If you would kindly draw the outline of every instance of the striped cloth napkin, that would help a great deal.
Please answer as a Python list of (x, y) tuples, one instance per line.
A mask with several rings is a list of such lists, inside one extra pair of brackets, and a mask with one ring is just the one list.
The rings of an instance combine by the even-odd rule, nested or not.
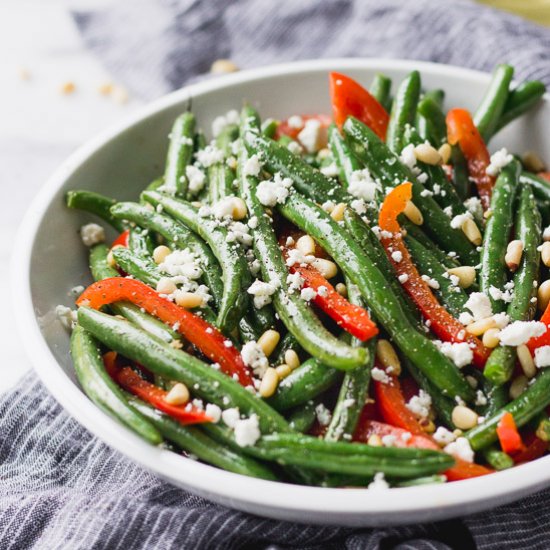
[[(218, 506), (163, 482), (98, 441), (61, 409), (31, 372), (12, 392), (0, 398), (0, 549), (167, 549), (172, 548), (263, 549), (462, 549), (550, 548), (550, 493), (540, 493), (512, 505), (450, 521), (396, 528), (356, 529), (303, 525), (264, 519)], [(259, 0), (228, 1), (224, 0), (136, 0), (73, 14), (86, 44), (99, 56), (114, 75), (134, 93), (148, 100), (202, 76), (216, 58), (229, 58), (243, 68), (296, 59), (349, 56), (375, 56), (415, 58), (490, 70), (497, 62), (508, 61), (516, 67), (518, 79), (540, 78), (550, 85), (550, 31), (512, 16), (465, 1), (417, 0), (314, 0), (266, 2)]]

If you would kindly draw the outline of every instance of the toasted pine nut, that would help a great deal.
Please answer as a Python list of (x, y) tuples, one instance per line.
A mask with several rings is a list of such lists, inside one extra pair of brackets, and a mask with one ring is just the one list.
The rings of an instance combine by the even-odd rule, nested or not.
[(175, 294), (175, 300), (177, 305), (186, 309), (192, 309), (201, 306), (203, 302), (203, 298), (198, 294), (181, 290), (177, 290)]
[(344, 203), (338, 203), (334, 208), (330, 214), (331, 218), (336, 221), (342, 221), (344, 216), (344, 213), (346, 208), (346, 204)]
[(506, 254), (505, 257), (505, 262), (508, 268), (514, 273), (517, 269), (521, 261), (524, 246), (522, 240), (514, 240), (508, 243)]
[(159, 245), (154, 249), (153, 254), (153, 259), (157, 265), (163, 263), (165, 259), (171, 252), (170, 248), (164, 245)]
[(450, 275), (453, 275), (459, 278), (459, 286), (462, 288), (467, 288), (471, 286), (475, 280), (476, 276), (476, 271), (474, 267), (470, 266), (459, 266), (461, 267), (452, 268), (447, 271)]
[(190, 396), (188, 388), (182, 383), (177, 383), (173, 386), (164, 398), (166, 402), (172, 405), (181, 405), (186, 404), (189, 400)]
[(373, 434), (368, 438), (367, 443), (368, 445), (373, 446), (379, 447), (383, 445), (381, 437), (377, 434)]
[(518, 375), (511, 383), (509, 389), (509, 397), (513, 400), (519, 397), (525, 390), (528, 384), (529, 380), (525, 375)]
[(442, 162), (442, 158), (438, 151), (434, 147), (427, 143), (423, 143), (415, 146), (414, 152), (416, 159), (427, 164), (432, 165), (437, 165)]
[(315, 242), (311, 236), (307, 235), (303, 235), (297, 240), (296, 244), (296, 248), (305, 255), (315, 255)]
[(284, 357), (285, 364), (286, 364), (293, 370), (297, 368), (300, 364), (300, 360), (298, 355), (294, 350), (290, 349), (285, 352)]
[(279, 380), (281, 380), (287, 377), (292, 371), (292, 369), (286, 364), (282, 364), (278, 366), (275, 369), (277, 373)]
[(458, 428), (462, 430), (467, 430), (477, 425), (478, 416), (476, 412), (465, 406), (458, 405), (453, 408), (452, 414), (452, 421), (454, 425)]
[(232, 202), (232, 216), (234, 220), (240, 220), (244, 219), (247, 215), (247, 210), (246, 203), (239, 197), (233, 197)]
[(342, 296), (346, 297), (347, 295), (347, 288), (345, 284), (343, 283), (339, 283), (335, 286), (335, 290)]
[(476, 336), (482, 335), (488, 330), (496, 327), (496, 321), (491, 317), (479, 320), (472, 323), (466, 327), (467, 332)]
[(438, 150), (439, 156), (440, 154), (442, 161), (441, 159), (442, 164), (446, 164), (449, 162), (452, 150), (450, 145), (448, 143), (444, 143)]
[(261, 396), (266, 398), (272, 396), (275, 392), (277, 388), (279, 381), (279, 377), (277, 371), (273, 368), (269, 367), (265, 372), (260, 384), (259, 392)]
[(170, 294), (174, 293), (177, 289), (176, 285), (171, 279), (166, 277), (162, 277), (158, 282), (156, 286), (156, 291), (162, 294)]
[(518, 359), (521, 367), (524, 373), (527, 378), (533, 378), (535, 375), (537, 370), (532, 356), (528, 347), (524, 343), (516, 348)]
[(214, 62), (211, 66), (210, 73), (227, 73), (236, 72), (240, 70), (231, 60), (227, 59), (219, 59)]
[(390, 367), (392, 367), (391, 374), (398, 376), (401, 372), (401, 364), (393, 345), (387, 340), (383, 339), (379, 339), (376, 344), (376, 356), (386, 371)]
[(421, 426), (425, 433), (431, 433), (435, 432), (436, 427), (432, 419), (426, 419), (421, 421), (420, 422)]
[(278, 331), (270, 329), (268, 329), (258, 338), (257, 343), (264, 353), (266, 357), (269, 357), (277, 345), (280, 339), (280, 335)]
[(545, 266), (550, 266), (550, 241), (546, 241), (542, 244), (541, 251), (541, 259)]
[(493, 212), (489, 207), (483, 214), (483, 218), (486, 220), (487, 220), (492, 216)]
[(550, 301), (550, 279), (549, 279), (540, 284), (537, 292), (537, 296), (538, 300), (537, 305), (540, 311), (545, 311), (547, 306)]
[(482, 237), (479, 229), (476, 224), (474, 220), (470, 218), (465, 220), (462, 226), (462, 230), (466, 236), (474, 245), (479, 246), (482, 241)]
[(66, 81), (68, 82), (63, 83), (60, 89), (60, 92), (65, 95), (68, 95), (73, 93), (76, 89), (74, 82), (70, 81)]
[(498, 345), (500, 341), (499, 336), (500, 330), (497, 328), (489, 328), (483, 335), (482, 342), (485, 347), (490, 348), (494, 348)]
[(538, 155), (538, 154), (532, 151), (526, 151), (522, 158), (522, 161), (525, 168), (529, 171), (536, 173), (541, 172), (545, 170), (545, 165)]
[(117, 264), (113, 254), (113, 250), (122, 246), (117, 244), (110, 249), (107, 256), (107, 262), (110, 267), (115, 268), (117, 267)]
[(312, 266), (320, 272), (326, 279), (330, 279), (336, 276), (338, 272), (337, 265), (332, 261), (321, 258), (317, 258), (312, 262)]
[(416, 225), (423, 225), (423, 215), (417, 207), (412, 201), (407, 201), (406, 206), (404, 212), (405, 215), (410, 221)]

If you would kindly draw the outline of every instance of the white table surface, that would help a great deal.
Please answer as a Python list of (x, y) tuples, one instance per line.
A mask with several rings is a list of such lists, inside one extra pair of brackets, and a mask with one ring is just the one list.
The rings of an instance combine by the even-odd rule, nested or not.
[[(31, 367), (13, 319), (11, 294), (17, 297), (17, 284), (10, 281), (10, 260), (16, 231), (29, 202), (54, 169), (75, 149), (98, 132), (128, 116), (141, 102), (130, 93), (130, 100), (123, 105), (98, 93), (98, 87), (105, 82), (116, 82), (116, 75), (109, 75), (94, 56), (84, 48), (68, 10), (70, 6), (82, 7), (92, 4), (96, 6), (109, 0), (90, 0), (86, 2), (69, 2), (65, 0), (3, 0), (0, 4), (0, 167), (1, 188), (4, 196), (0, 203), (0, 230), (3, 237), (0, 241), (0, 285), (6, 299), (0, 311), (0, 339), (2, 354), (0, 365), (0, 393), (6, 391)], [(60, 88), (67, 80), (75, 83), (76, 91), (70, 95), (60, 94)], [(22, 69), (28, 71), (30, 78), (24, 81), (20, 75)]]

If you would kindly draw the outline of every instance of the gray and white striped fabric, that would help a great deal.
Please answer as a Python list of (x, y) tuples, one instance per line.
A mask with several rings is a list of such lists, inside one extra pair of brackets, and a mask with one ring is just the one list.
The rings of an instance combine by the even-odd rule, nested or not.
[[(102, 444), (64, 413), (32, 373), (27, 375), (14, 391), (0, 398), (0, 548), (79, 549), (260, 548), (385, 549), (464, 549), (549, 548), (550, 493), (542, 493), (484, 514), (433, 524), (372, 530), (308, 526), (263, 519), (217, 506), (164, 483)], [(550, 85), (550, 31), (463, 0), (355, 0), (281, 0), (277, 2), (212, 0), (138, 0), (110, 4), (110, 8), (73, 14), (85, 40), (118, 79), (143, 98), (153, 98), (201, 76), (216, 58), (230, 58), (243, 68), (296, 59), (343, 56), (377, 56), (417, 58), (489, 70), (498, 62), (506, 61), (516, 65), (518, 78), (540, 78)]]

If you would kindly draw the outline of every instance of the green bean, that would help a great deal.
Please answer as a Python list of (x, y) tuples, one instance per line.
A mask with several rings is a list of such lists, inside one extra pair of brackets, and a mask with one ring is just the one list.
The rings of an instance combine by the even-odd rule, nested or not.
[(532, 187), (535, 197), (539, 200), (546, 201), (550, 200), (550, 184), (548, 181), (541, 177), (526, 171), (523, 171), (520, 176), (520, 183), (524, 184), (528, 184)]
[(397, 90), (393, 103), (386, 136), (386, 142), (390, 150), (399, 154), (404, 147), (403, 138), (406, 125), (414, 125), (416, 116), (416, 110), (420, 94), (421, 82), (419, 71), (412, 71), (401, 83)]
[(182, 449), (196, 456), (203, 461), (228, 471), (262, 479), (273, 480), (277, 479), (271, 470), (259, 462), (225, 447), (204, 433), (199, 427), (185, 426), (136, 398), (132, 397), (127, 400), (131, 406), (157, 428), (162, 435)]
[(144, 205), (128, 202), (121, 202), (112, 207), (112, 212), (115, 217), (133, 222), (151, 231), (157, 232), (176, 248), (189, 248), (196, 256), (203, 270), (205, 281), (210, 290), (216, 304), (221, 302), (223, 291), (223, 285), (221, 279), (221, 269), (213, 253), (207, 245), (189, 229), (170, 217), (151, 210)]
[(542, 97), (546, 90), (546, 86), (541, 81), (529, 81), (520, 84), (513, 90), (509, 94), (502, 114), (496, 128), (495, 133), (504, 127), (512, 121), (522, 115), (534, 106)]
[(188, 188), (188, 179), (186, 173), (187, 166), (191, 164), (193, 152), (193, 139), (195, 124), (195, 116), (190, 112), (185, 112), (176, 119), (172, 127), (164, 177), (166, 188), (176, 192), (181, 195), (186, 195)]
[(499, 420), (505, 412), (509, 412), (513, 415), (515, 423), (518, 428), (523, 426), (543, 410), (550, 404), (550, 369), (542, 369), (537, 376), (534, 383), (530, 384), (524, 392), (517, 398), (510, 402), (499, 411), (482, 423), (468, 431), (465, 435), (474, 450), (479, 450), (487, 446), (496, 441), (497, 437), (496, 430)]
[(280, 122), (276, 120), (272, 119), (266, 119), (261, 126), (261, 131), (263, 135), (267, 138), (274, 139)]
[(258, 414), (261, 431), (265, 432), (276, 431), (289, 431), (286, 420), (264, 402), (231, 378), (207, 364), (181, 350), (175, 349), (168, 344), (135, 327), (128, 322), (86, 307), (81, 307), (78, 311), (78, 319), (80, 324), (107, 347), (144, 366), (152, 372), (168, 379), (183, 382), (198, 396), (223, 408), (238, 407), (243, 414)]
[(492, 446), (482, 450), (482, 454), (484, 458), (491, 467), (498, 471), (510, 468), (514, 465), (514, 460), (507, 454), (499, 449), (495, 446)]
[(307, 432), (312, 426), (316, 418), (316, 401), (311, 400), (291, 410), (288, 416), (288, 421), (291, 428), (295, 431), (301, 433)]
[(234, 190), (235, 172), (226, 164), (225, 159), (231, 155), (231, 144), (238, 136), (238, 127), (232, 124), (225, 127), (216, 138), (216, 145), (224, 154), (224, 160), (213, 164), (207, 168), (208, 178), (208, 194), (210, 203), (214, 204), (224, 198), (234, 194)]
[(164, 185), (164, 177), (159, 177), (151, 182), (145, 189), (148, 190), (156, 190), (160, 187)]
[(504, 260), (513, 221), (513, 208), (519, 174), (519, 163), (514, 161), (502, 169), (493, 189), (491, 201), (491, 215), (487, 223), (482, 246), (480, 278), (480, 290), (490, 297), (493, 311), (495, 313), (504, 311), (505, 307), (504, 302), (494, 299), (491, 295), (490, 289), (494, 286), (497, 290), (502, 290), (507, 278), (507, 268)]
[(164, 440), (156, 428), (140, 414), (130, 407), (120, 389), (106, 372), (99, 350), (91, 334), (81, 327), (77, 325), (74, 329), (71, 336), (71, 354), (76, 374), (80, 384), (90, 399), (105, 412), (135, 432), (147, 441), (155, 445), (159, 444)]
[(262, 332), (255, 324), (250, 315), (245, 315), (239, 322), (238, 328), (241, 341), (244, 343), (252, 341), (256, 341), (261, 336)]
[(361, 249), (344, 229), (323, 210), (308, 199), (296, 193), (292, 193), (284, 204), (279, 204), (278, 209), (282, 215), (315, 239), (334, 259), (344, 272), (346, 276), (358, 286), (366, 303), (372, 310), (375, 316), (396, 343), (418, 368), (422, 370), (443, 393), (454, 396), (459, 395), (468, 402), (473, 396), (473, 390), (453, 363), (439, 351), (433, 343), (415, 329), (407, 319), (401, 305), (392, 292), (388, 291), (384, 276), (369, 257), (368, 252)]
[[(507, 313), (511, 321), (526, 321), (532, 319), (535, 312), (536, 294), (535, 284), (538, 276), (540, 255), (537, 249), (541, 240), (541, 224), (539, 215), (531, 188), (527, 184), (519, 190), (519, 204), (516, 217), (515, 226), (516, 239), (522, 240), (524, 248), (520, 265), (513, 277), (514, 289), (512, 299), (507, 308)], [(516, 347), (506, 346), (499, 346), (493, 350), (485, 366), (484, 376), (496, 385), (501, 385), (511, 378), (517, 356)]]
[(239, 244), (231, 240), (231, 233), (216, 220), (210, 217), (201, 216), (196, 208), (189, 203), (155, 192), (143, 192), (142, 198), (155, 206), (160, 206), (173, 217), (184, 224), (203, 239), (210, 247), (222, 267), (223, 277), (223, 294), (218, 309), (217, 325), (225, 332), (231, 332), (236, 326), (248, 307), (248, 295), (246, 291), (250, 285), (250, 275), (246, 261)]
[(441, 107), (433, 97), (425, 96), (419, 103), (417, 108), (418, 114), (417, 124), (420, 135), (425, 139), (429, 140), (434, 146), (439, 147), (447, 141), (447, 133), (445, 117)]
[(389, 112), (391, 105), (391, 92), (392, 80), (384, 74), (380, 73), (376, 73), (374, 76), (369, 89), (370, 92), (381, 105)]
[(69, 190), (66, 195), (66, 203), (68, 207), (85, 211), (94, 214), (108, 223), (118, 231), (121, 232), (127, 228), (125, 222), (114, 217), (110, 211), (111, 206), (115, 204), (116, 200), (94, 192), (82, 190)]
[(453, 183), (457, 193), (462, 200), (466, 200), (470, 195), (471, 183), (469, 179), (469, 172), (467, 162), (459, 146), (457, 145), (453, 145), (451, 151), (451, 161), (453, 168)]
[(393, 486), (400, 487), (410, 487), (422, 485), (428, 485), (446, 483), (447, 479), (445, 475), (434, 475), (430, 476), (427, 476), (410, 480), (402, 481)]
[[(245, 174), (244, 167), (248, 158), (248, 151), (241, 146), (238, 163), (238, 174), (241, 197), (246, 201), (249, 217), (257, 219), (257, 227), (253, 230), (255, 256), (260, 260), (263, 279), (265, 283), (271, 284), (274, 289), (272, 299), (279, 318), (304, 349), (328, 366), (345, 370), (359, 366), (366, 361), (366, 351), (361, 348), (354, 348), (340, 341), (325, 328), (311, 309), (297, 292), (290, 292), (287, 280), (288, 273), (272, 225), (256, 195), (257, 178)], [(254, 118), (253, 110), (244, 108), (241, 135), (251, 134), (250, 127)]]
[(161, 278), (162, 274), (155, 263), (151, 258), (144, 258), (137, 255), (125, 247), (119, 247), (113, 249), (112, 253), (115, 260), (122, 270), (137, 279), (152, 287), (156, 288), (157, 284)]
[(337, 127), (333, 124), (330, 124), (328, 131), (328, 136), (329, 146), (339, 171), (339, 178), (344, 188), (348, 188), (353, 172), (363, 169), (362, 165), (359, 161), (353, 154), (349, 146), (342, 137)]
[(494, 134), (503, 113), (509, 94), (509, 89), (514, 73), (514, 69), (510, 65), (502, 64), (497, 66), (493, 73), (491, 82), (474, 116), (474, 122), (486, 144)]
[(131, 251), (142, 258), (148, 258), (152, 257), (153, 251), (153, 243), (148, 230), (138, 227), (134, 227), (129, 231), (128, 246)]
[(349, 117), (344, 126), (346, 139), (350, 140), (353, 152), (366, 166), (374, 177), (378, 179), (385, 190), (399, 182), (410, 181), (413, 186), (413, 201), (422, 213), (424, 220), (423, 226), (440, 246), (448, 252), (453, 251), (468, 265), (476, 265), (478, 261), (478, 255), (475, 249), (461, 230), (451, 228), (449, 218), (429, 194), (426, 195), (424, 186), (418, 182), (410, 170), (401, 163), (396, 155), (389, 150), (385, 143), (380, 140), (373, 131), (353, 117)]

